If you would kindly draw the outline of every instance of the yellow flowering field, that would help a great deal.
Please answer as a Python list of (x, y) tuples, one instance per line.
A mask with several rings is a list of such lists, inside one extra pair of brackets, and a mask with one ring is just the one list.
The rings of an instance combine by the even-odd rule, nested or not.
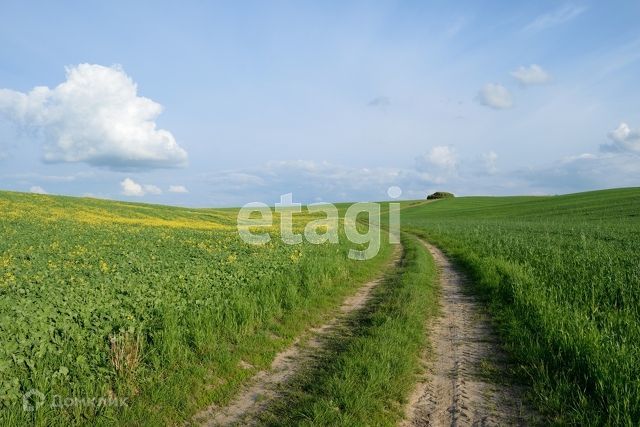
[[(267, 365), (273, 355), (309, 324), (321, 318), (359, 282), (371, 276), (390, 254), (387, 245), (375, 259), (364, 262), (347, 259), (348, 243), (287, 245), (276, 237), (262, 247), (245, 244), (236, 231), (236, 210), (190, 209), (75, 198), (0, 192), (0, 425), (34, 424), (39, 425), (109, 424), (115, 420), (164, 424), (179, 421), (206, 402), (227, 400), (249, 374), (237, 366), (241, 359), (258, 369)], [(49, 398), (103, 398), (126, 402), (122, 405), (60, 405), (31, 412), (23, 410), (23, 396), (33, 389)], [(294, 225), (298, 230), (308, 218), (301, 214)], [(276, 216), (271, 232), (277, 237)]]

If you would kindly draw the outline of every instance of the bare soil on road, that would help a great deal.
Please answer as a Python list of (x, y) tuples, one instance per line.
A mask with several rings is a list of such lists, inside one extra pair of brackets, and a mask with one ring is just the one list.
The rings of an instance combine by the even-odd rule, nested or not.
[(443, 426), (530, 425), (534, 420), (531, 410), (522, 403), (522, 388), (502, 381), (507, 374), (507, 359), (500, 346), (490, 321), (475, 297), (468, 292), (468, 280), (436, 246), (423, 242), (434, 258), (439, 271), (441, 305), (439, 318), (433, 320), (429, 328), (431, 347), (425, 353), (426, 374), (412, 394), (407, 410), (407, 418), (401, 425), (408, 426)]
[[(425, 350), (423, 362), (427, 370), (410, 397), (403, 426), (467, 426), (539, 424), (539, 418), (523, 401), (523, 388), (505, 381), (508, 376), (508, 360), (500, 345), (489, 318), (475, 297), (468, 290), (469, 281), (436, 246), (423, 242), (434, 258), (439, 271), (440, 291), (440, 316), (429, 323), (430, 348)], [(259, 371), (226, 407), (212, 406), (193, 417), (193, 424), (208, 426), (231, 425), (255, 425), (260, 414), (282, 395), (281, 390), (299, 373), (313, 362), (314, 355), (322, 351), (329, 337), (349, 333), (349, 319), (367, 306), (375, 289), (384, 279), (388, 271), (388, 266), (379, 277), (361, 286), (356, 293), (344, 300), (336, 316), (321, 326), (311, 329), (275, 357), (269, 370)], [(391, 260), (394, 265), (399, 262), (401, 251), (398, 246)]]

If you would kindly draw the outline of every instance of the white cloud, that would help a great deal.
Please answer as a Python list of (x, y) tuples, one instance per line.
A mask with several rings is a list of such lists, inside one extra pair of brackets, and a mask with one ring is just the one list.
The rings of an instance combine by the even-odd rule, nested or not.
[(550, 74), (537, 64), (533, 64), (527, 67), (525, 66), (521, 66), (510, 74), (519, 81), (523, 85), (536, 85), (548, 83), (551, 79)]
[(551, 12), (539, 16), (524, 27), (523, 31), (528, 32), (532, 32), (539, 31), (565, 23), (575, 18), (585, 12), (587, 8), (586, 7), (567, 4)]
[(436, 184), (443, 184), (448, 182), (452, 179), (457, 177), (458, 160), (456, 151), (452, 147), (446, 146), (437, 146), (432, 148), (429, 152), (416, 158), (415, 172), (420, 174), (420, 180)]
[(138, 96), (136, 83), (118, 66), (109, 67), (87, 64), (66, 68), (66, 81), (52, 89), (45, 87), (35, 87), (28, 94), (0, 88), (0, 113), (4, 113), (16, 124), (34, 130), (44, 138), (44, 160), (48, 162), (83, 162), (96, 166), (105, 166), (113, 169), (120, 170), (184, 166), (187, 160), (187, 152), (177, 144), (175, 138), (169, 131), (157, 128), (155, 120), (162, 111), (162, 106), (148, 98)]
[(187, 188), (185, 186), (181, 185), (170, 185), (168, 191), (171, 193), (187, 193), (189, 192)]
[(479, 92), (476, 99), (481, 104), (496, 109), (507, 109), (513, 106), (511, 95), (505, 87), (499, 84), (487, 83)]
[(440, 168), (447, 169), (455, 168), (457, 164), (457, 157), (455, 151), (452, 147), (446, 146), (437, 146), (432, 148), (428, 154), (423, 157), (430, 163), (430, 164)]
[(130, 196), (141, 197), (147, 194), (156, 195), (162, 194), (162, 190), (158, 187), (154, 185), (148, 184), (140, 184), (136, 182), (130, 178), (125, 178), (120, 184), (122, 190), (122, 194), (126, 196)]
[(122, 194), (128, 196), (137, 196), (139, 197), (144, 196), (145, 192), (142, 186), (131, 179), (127, 178), (120, 183), (122, 190)]
[(126, 196), (134, 196), (139, 197), (143, 196), (147, 194), (156, 195), (162, 194), (162, 190), (158, 187), (154, 185), (148, 184), (140, 184), (136, 182), (130, 178), (126, 178), (120, 183), (122, 190), (122, 194)]
[(487, 153), (482, 154), (482, 158), (486, 172), (490, 174), (494, 174), (498, 171), (497, 167), (497, 163), (498, 155), (494, 151), (490, 151)]
[(608, 136), (613, 143), (607, 144), (600, 145), (601, 151), (616, 152), (627, 152), (640, 154), (640, 130), (632, 130), (627, 123), (622, 122), (615, 130), (609, 132)]
[(39, 194), (47, 194), (49, 193), (40, 186), (32, 186), (30, 189), (31, 194), (32, 193)]

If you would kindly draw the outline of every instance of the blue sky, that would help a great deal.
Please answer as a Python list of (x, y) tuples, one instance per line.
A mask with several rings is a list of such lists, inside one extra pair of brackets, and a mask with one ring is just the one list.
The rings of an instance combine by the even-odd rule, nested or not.
[(0, 189), (198, 206), (230, 206), (255, 201), (276, 202), (281, 194), (292, 192), (295, 202), (381, 200), (392, 184), (403, 188), (403, 198), (419, 198), (436, 189), (462, 194), (551, 194), (640, 184), (640, 4), (636, 2), (370, 2), (146, 2), (3, 2), (0, 6)]

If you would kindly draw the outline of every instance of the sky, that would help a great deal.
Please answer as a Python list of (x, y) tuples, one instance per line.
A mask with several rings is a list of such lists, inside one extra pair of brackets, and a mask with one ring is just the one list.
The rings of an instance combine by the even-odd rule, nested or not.
[(0, 2), (0, 189), (189, 206), (237, 206), (256, 201), (272, 204), (289, 192), (296, 203), (387, 200), (390, 186), (401, 187), (403, 199), (415, 199), (437, 190), (467, 195), (558, 194), (597, 189), (640, 185), (640, 1), (594, 1), (482, 2), (470, 1), (183, 2), (5, 1)]

